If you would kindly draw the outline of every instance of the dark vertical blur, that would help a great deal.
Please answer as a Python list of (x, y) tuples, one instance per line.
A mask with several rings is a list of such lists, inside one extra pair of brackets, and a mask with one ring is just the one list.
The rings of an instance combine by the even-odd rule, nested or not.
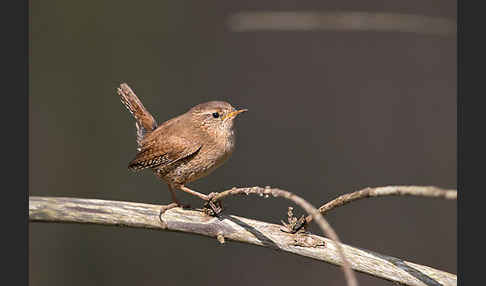
[[(190, 185), (195, 189), (207, 193), (237, 186), (271, 185), (289, 190), (306, 198), (316, 206), (337, 196), (363, 187), (396, 184), (434, 185), (447, 188), (456, 188), (456, 37), (395, 31), (308, 30), (304, 31), (233, 31), (228, 24), (232, 14), (248, 11), (376, 12), (401, 13), (456, 20), (456, 1), (243, 1), (161, 1), (145, 2), (44, 0), (30, 2), (31, 25), (30, 48), (30, 195), (80, 197), (155, 203), (170, 202), (168, 187), (149, 172), (130, 173), (126, 165), (135, 153), (135, 124), (116, 96), (115, 89), (124, 80), (130, 85), (160, 123), (203, 101), (226, 100), (236, 106), (250, 109), (238, 121), (238, 147), (230, 161), (210, 176)], [(30, 224), (29, 285), (246, 285), (250, 284), (291, 285), (344, 284), (343, 274), (338, 267), (275, 251), (231, 242), (222, 247), (213, 239), (183, 234), (82, 225), (52, 224)], [(359, 201), (330, 213), (327, 217), (345, 243), (456, 273), (456, 204), (452, 201), (394, 197)], [(286, 216), (287, 201), (249, 198), (227, 199), (228, 213), (279, 223)], [(391, 283), (359, 274), (360, 285), (387, 285)], [(180, 193), (180, 199), (197, 206), (199, 201)]]

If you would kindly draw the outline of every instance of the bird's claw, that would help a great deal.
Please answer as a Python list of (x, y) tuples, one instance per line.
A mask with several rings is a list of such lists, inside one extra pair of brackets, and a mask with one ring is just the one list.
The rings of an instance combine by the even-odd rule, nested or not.
[(167, 211), (171, 209), (179, 206), (180, 205), (176, 203), (172, 203), (168, 205), (164, 205), (161, 209), (159, 214), (159, 218), (161, 222), (163, 222), (162, 217), (163, 214)]
[(219, 194), (216, 192), (211, 192), (211, 193), (207, 195), (208, 201), (210, 201), (217, 195)]
[(223, 207), (221, 202), (219, 201), (213, 201), (213, 199), (218, 193), (213, 192), (208, 195), (208, 199), (204, 205), (204, 212), (209, 215), (214, 216), (219, 216), (219, 214), (223, 211)]

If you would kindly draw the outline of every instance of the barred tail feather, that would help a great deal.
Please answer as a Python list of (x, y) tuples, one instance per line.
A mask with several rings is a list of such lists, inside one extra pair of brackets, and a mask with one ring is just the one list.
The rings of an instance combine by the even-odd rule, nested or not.
[(153, 117), (143, 105), (139, 99), (136, 95), (126, 83), (122, 83), (118, 89), (117, 87), (117, 92), (120, 97), (121, 101), (129, 111), (136, 120), (136, 134), (137, 138), (138, 150), (140, 150), (141, 145), (141, 141), (147, 133), (149, 133), (157, 127), (157, 123)]

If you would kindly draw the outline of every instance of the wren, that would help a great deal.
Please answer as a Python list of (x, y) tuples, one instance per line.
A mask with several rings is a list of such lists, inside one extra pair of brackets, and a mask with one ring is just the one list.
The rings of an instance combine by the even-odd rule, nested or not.
[(134, 171), (139, 171), (145, 169), (151, 169), (155, 175), (167, 183), (172, 196), (173, 202), (182, 207), (176, 197), (175, 190), (180, 190), (196, 196), (208, 202), (212, 197), (190, 189), (185, 185), (208, 175), (225, 162), (235, 149), (235, 141), (234, 120), (241, 113), (248, 109), (237, 110), (228, 103), (223, 101), (212, 101), (199, 104), (193, 107), (186, 112), (159, 125), (127, 84), (122, 83), (117, 91), (122, 102), (134, 117), (136, 122), (136, 140), (138, 145), (136, 157), (129, 163), (128, 168)]

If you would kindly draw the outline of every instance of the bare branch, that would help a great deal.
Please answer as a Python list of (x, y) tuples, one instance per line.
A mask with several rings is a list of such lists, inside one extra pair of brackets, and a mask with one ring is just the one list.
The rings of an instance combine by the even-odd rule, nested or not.
[[(323, 215), (336, 208), (344, 205), (356, 200), (373, 197), (392, 196), (415, 196), (437, 198), (441, 198), (451, 200), (457, 200), (457, 190), (447, 190), (432, 186), (386, 186), (384, 187), (368, 188), (342, 195), (320, 207), (318, 210)], [(310, 215), (306, 217), (306, 223), (310, 223), (313, 219)]]
[(302, 198), (290, 192), (279, 189), (267, 187), (263, 188), (259, 187), (253, 187), (249, 188), (234, 188), (217, 194), (211, 199), (214, 201), (220, 200), (227, 196), (256, 194), (262, 196), (282, 197), (292, 201), (296, 204), (304, 209), (309, 215), (309, 217), (314, 218), (324, 234), (330, 237), (335, 243), (343, 262), (342, 265), (346, 280), (349, 285), (357, 286), (358, 284), (355, 276), (351, 269), (349, 262), (346, 258), (338, 236), (334, 230), (315, 207)]
[[(218, 218), (208, 216), (201, 211), (173, 208), (166, 211), (159, 217), (160, 211), (163, 206), (159, 205), (91, 199), (48, 197), (40, 197), (30, 196), (29, 201), (29, 221), (34, 222), (55, 222), (96, 224), (184, 232), (222, 239), (234, 241), (276, 249), (336, 265), (342, 265), (342, 260), (333, 242), (326, 238), (306, 233), (289, 234), (280, 230), (282, 226), (231, 215), (222, 215)], [(407, 285), (457, 285), (457, 276), (449, 273), (374, 252), (341, 244), (354, 270), (377, 277)]]
[(456, 23), (455, 19), (409, 14), (378, 12), (348, 11), (329, 11), (323, 12), (289, 11), (284, 12), (280, 11), (245, 11), (230, 15), (228, 19), (228, 25), (230, 30), (235, 32), (270, 31), (316, 31), (320, 30), (341, 31), (386, 31), (404, 32), (447, 37), (456, 37)]

